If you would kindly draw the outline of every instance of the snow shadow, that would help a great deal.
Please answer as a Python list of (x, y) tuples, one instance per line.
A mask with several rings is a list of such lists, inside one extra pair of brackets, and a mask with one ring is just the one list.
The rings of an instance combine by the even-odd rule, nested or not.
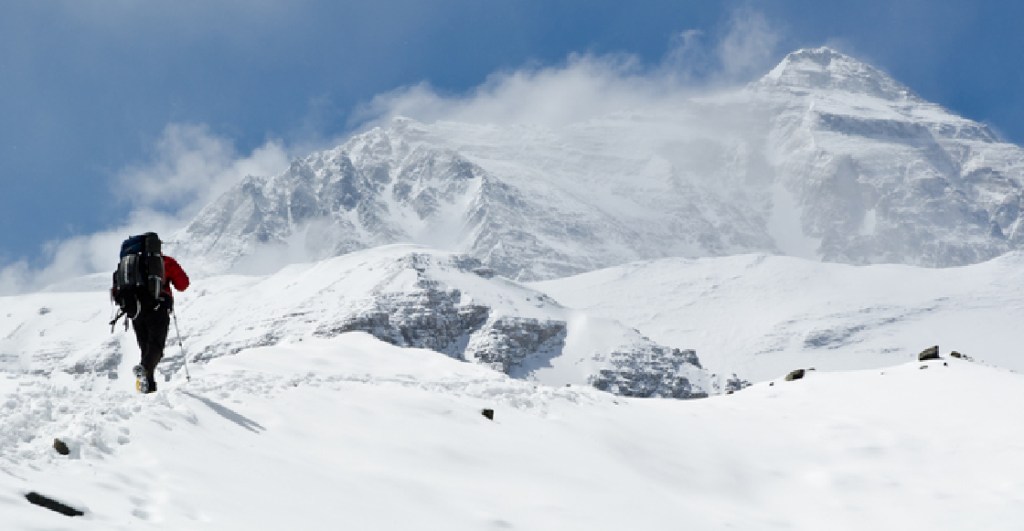
[(258, 434), (267, 430), (261, 424), (229, 408), (207, 398), (196, 395), (188, 391), (180, 391), (184, 394), (201, 402), (206, 405), (217, 414), (234, 423), (254, 433)]

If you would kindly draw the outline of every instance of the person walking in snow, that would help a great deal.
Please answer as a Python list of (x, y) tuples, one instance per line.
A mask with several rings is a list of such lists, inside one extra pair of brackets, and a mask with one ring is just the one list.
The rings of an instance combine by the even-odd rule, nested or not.
[(111, 295), (120, 308), (120, 314), (111, 322), (112, 326), (123, 314), (131, 321), (140, 351), (140, 363), (132, 369), (137, 379), (136, 388), (140, 393), (152, 393), (158, 389), (154, 375), (156, 366), (162, 360), (170, 323), (170, 314), (173, 310), (174, 299), (171, 287), (179, 291), (184, 291), (190, 286), (190, 279), (180, 265), (173, 257), (163, 255), (160, 251), (161, 242), (155, 232), (127, 238), (122, 246), (120, 263), (115, 271)]

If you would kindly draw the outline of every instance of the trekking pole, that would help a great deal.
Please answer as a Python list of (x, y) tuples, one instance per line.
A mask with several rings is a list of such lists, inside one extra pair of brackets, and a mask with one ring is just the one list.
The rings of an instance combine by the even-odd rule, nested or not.
[(173, 318), (176, 333), (185, 368), (187, 382), (191, 380), (191, 379), (187, 365), (187, 358), (185, 354), (181, 338), (176, 316), (176, 312), (172, 310), (171, 314)]

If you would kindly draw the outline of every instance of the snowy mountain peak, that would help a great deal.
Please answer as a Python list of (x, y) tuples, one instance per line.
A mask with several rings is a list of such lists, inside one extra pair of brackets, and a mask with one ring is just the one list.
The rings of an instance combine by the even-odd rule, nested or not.
[(799, 91), (814, 90), (834, 90), (866, 94), (887, 99), (898, 100), (917, 99), (909, 89), (875, 67), (828, 47), (799, 49), (789, 54), (773, 69), (758, 82), (761, 86), (782, 88)]
[(879, 69), (825, 47), (795, 51), (751, 87), (712, 98), (682, 100), (560, 127), (539, 124), (511, 127), (451, 121), (423, 123), (403, 117), (353, 136), (339, 146), (298, 159), (283, 174), (249, 178), (208, 205), (174, 240), (182, 243), (173, 251), (197, 272), (268, 273), (287, 263), (315, 260), (390, 243), (413, 243), (471, 255), (501, 275), (521, 280), (551, 279), (648, 258), (717, 256), (744, 253), (782, 254), (850, 263), (901, 263), (943, 267), (979, 262), (1024, 246), (1024, 150), (999, 140), (988, 128), (919, 98)]

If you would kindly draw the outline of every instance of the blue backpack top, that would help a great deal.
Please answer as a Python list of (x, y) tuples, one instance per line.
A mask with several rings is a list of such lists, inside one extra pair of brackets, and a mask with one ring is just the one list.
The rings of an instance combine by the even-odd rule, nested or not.
[[(131, 254), (139, 254), (143, 253), (146, 246), (146, 234), (129, 236), (122, 242), (119, 259)], [(158, 238), (155, 239), (156, 254), (160, 254), (160, 242)]]

